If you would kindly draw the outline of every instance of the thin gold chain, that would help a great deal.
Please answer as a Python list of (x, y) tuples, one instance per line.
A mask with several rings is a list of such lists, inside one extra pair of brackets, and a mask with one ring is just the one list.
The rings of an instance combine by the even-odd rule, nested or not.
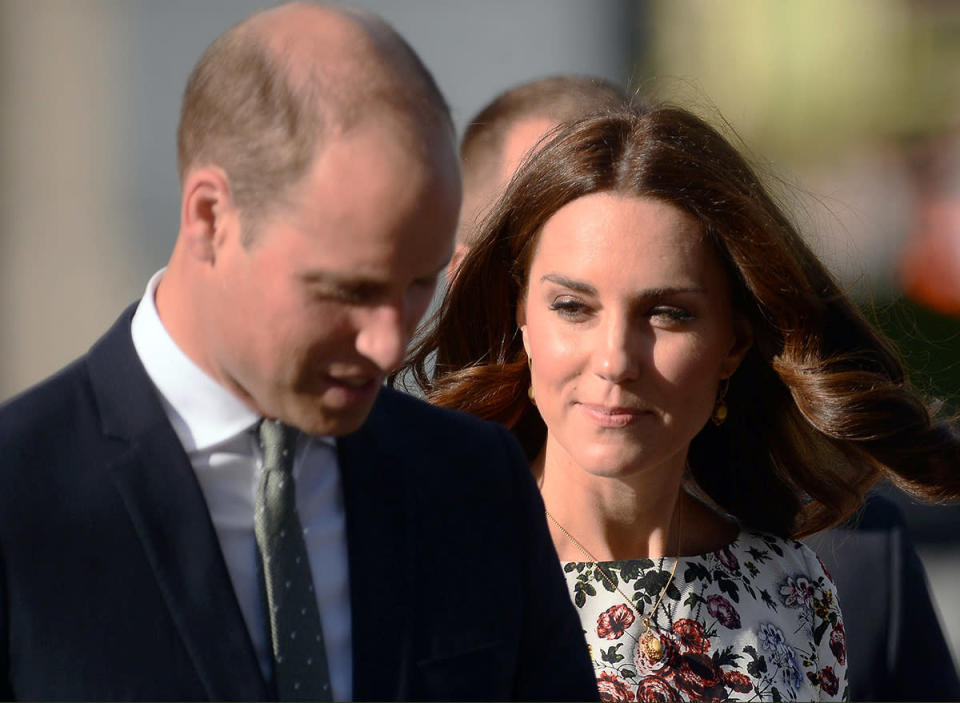
[[(559, 523), (549, 511), (545, 511), (546, 515), (556, 526), (582, 553), (589, 561), (595, 564), (597, 569), (607, 582), (616, 590), (629, 606), (635, 610), (641, 617), (641, 621), (649, 632), (650, 626), (649, 616), (642, 616), (634, 603), (629, 599), (600, 565), (600, 561), (595, 557), (565, 528)], [(677, 556), (675, 560), (668, 579), (661, 591), (657, 600), (650, 613), (651, 617), (655, 615), (674, 577), (679, 562), (680, 532), (680, 517), (679, 513), (680, 507), (678, 502)]]

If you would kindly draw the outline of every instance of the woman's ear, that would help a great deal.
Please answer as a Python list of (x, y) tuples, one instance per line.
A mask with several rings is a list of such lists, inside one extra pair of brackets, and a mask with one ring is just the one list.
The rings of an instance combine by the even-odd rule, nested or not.
[(222, 169), (211, 165), (190, 170), (183, 184), (180, 235), (184, 242), (186, 251), (196, 259), (212, 263), (215, 258), (217, 248), (237, 225), (236, 209), (233, 202), (228, 180)]
[(736, 311), (733, 315), (733, 342), (731, 347), (724, 359), (721, 368), (721, 378), (730, 378), (742, 362), (753, 343), (754, 336), (752, 326), (746, 316)]
[(522, 342), (526, 354), (529, 360), (531, 357), (527, 335), (526, 317), (525, 308), (525, 298), (520, 298), (517, 303), (516, 312), (516, 322), (521, 334)]

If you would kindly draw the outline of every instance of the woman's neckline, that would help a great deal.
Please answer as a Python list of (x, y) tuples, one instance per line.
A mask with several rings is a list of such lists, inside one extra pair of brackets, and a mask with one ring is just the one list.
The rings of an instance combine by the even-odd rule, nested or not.
[(700, 559), (715, 555), (729, 548), (734, 544), (741, 541), (744, 536), (756, 534), (752, 531), (738, 525), (737, 530), (732, 539), (726, 544), (720, 547), (700, 553), (693, 554), (667, 555), (655, 557), (637, 557), (622, 559), (612, 559), (595, 561), (583, 560), (560, 560), (560, 564), (596, 564), (600, 565), (613, 564), (624, 564), (643, 561), (657, 562), (677, 560), (694, 559)]

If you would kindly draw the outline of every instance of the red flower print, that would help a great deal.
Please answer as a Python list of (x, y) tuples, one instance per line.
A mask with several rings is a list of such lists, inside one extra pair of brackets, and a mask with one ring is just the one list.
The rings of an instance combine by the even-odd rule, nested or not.
[(734, 572), (739, 571), (739, 563), (735, 555), (730, 550), (729, 545), (716, 553), (720, 561), (729, 571)]
[(608, 672), (603, 672), (598, 679), (597, 684), (601, 701), (629, 701), (631, 702), (635, 700), (634, 694), (626, 683), (621, 679), (615, 675)]
[(679, 695), (677, 691), (673, 689), (665, 679), (659, 676), (653, 675), (647, 677), (642, 680), (637, 690), (637, 701), (642, 702), (657, 702), (674, 701), (679, 700)]
[(720, 595), (711, 595), (707, 597), (708, 607), (708, 611), (710, 615), (716, 618), (720, 624), (729, 629), (741, 629), (741, 623), (739, 615), (733, 605), (724, 597)]
[(840, 665), (845, 664), (846, 658), (846, 649), (845, 630), (842, 622), (838, 622), (833, 627), (830, 635), (829, 644), (830, 648)]
[(813, 586), (805, 575), (797, 575), (795, 578), (789, 577), (780, 585), (779, 590), (780, 597), (785, 605), (791, 608), (809, 605), (812, 603), (814, 592)]
[(677, 637), (682, 650), (698, 653), (709, 651), (710, 647), (710, 641), (703, 636), (704, 630), (702, 624), (695, 620), (685, 618), (676, 621), (672, 627), (672, 631)]
[(817, 557), (818, 563), (830, 582), (834, 583), (832, 576), (828, 570), (826, 566), (822, 561), (818, 555)]
[(620, 638), (628, 627), (634, 622), (635, 617), (631, 609), (622, 604), (611, 607), (598, 617), (597, 636), (611, 640)]
[(839, 684), (838, 678), (833, 671), (832, 667), (826, 667), (820, 671), (819, 676), (821, 686), (824, 692), (832, 696), (838, 692)]
[(723, 673), (723, 679), (724, 683), (735, 691), (741, 693), (745, 693), (749, 692), (754, 688), (749, 676), (738, 671), (729, 671)]
[(700, 653), (686, 653), (681, 658), (681, 665), (674, 675), (674, 680), (679, 690), (687, 694), (688, 699), (700, 701), (726, 700), (728, 696), (724, 686), (722, 673), (710, 657)]

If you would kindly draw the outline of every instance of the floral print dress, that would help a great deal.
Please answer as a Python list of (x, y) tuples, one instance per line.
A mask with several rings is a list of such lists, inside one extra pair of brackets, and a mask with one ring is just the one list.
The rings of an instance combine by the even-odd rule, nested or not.
[[(832, 581), (817, 556), (800, 542), (743, 530), (731, 544), (716, 552), (679, 559), (675, 575), (655, 613), (650, 613), (668, 580), (674, 562), (671, 558), (603, 562), (599, 564), (620, 590), (615, 590), (592, 562), (564, 562), (567, 584), (583, 624), (603, 701), (723, 701), (727, 700), (796, 701), (843, 700), (847, 698), (845, 632)], [(648, 615), (653, 633), (658, 636), (662, 649), (654, 661), (640, 644), (645, 628), (640, 617)], [(623, 596), (628, 596), (635, 607), (628, 607)]]

